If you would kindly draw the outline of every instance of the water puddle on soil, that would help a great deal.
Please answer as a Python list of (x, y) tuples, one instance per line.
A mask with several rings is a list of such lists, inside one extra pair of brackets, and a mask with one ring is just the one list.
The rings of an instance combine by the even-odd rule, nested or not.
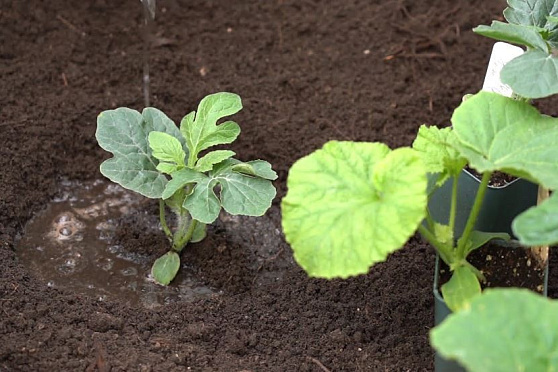
[[(216, 295), (214, 291), (196, 281), (192, 269), (182, 264), (179, 274), (170, 286), (164, 287), (154, 283), (149, 274), (153, 258), (125, 251), (119, 246), (111, 243), (118, 227), (116, 222), (124, 215), (135, 212), (146, 199), (109, 182), (99, 180), (94, 182), (85, 183), (67, 182), (62, 183), (62, 196), (56, 199), (42, 212), (38, 214), (26, 225), (24, 235), (17, 246), (17, 255), (20, 262), (51, 287), (68, 289), (103, 301), (107, 300), (127, 303), (132, 306), (139, 305), (151, 308), (161, 305), (178, 302), (189, 302), (201, 298)], [(145, 229), (152, 229), (162, 234), (156, 221)]]

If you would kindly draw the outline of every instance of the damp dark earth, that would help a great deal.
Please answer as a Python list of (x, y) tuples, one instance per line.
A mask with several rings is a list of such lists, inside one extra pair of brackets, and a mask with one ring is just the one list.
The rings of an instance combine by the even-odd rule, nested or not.
[[(465, 95), (480, 90), (493, 43), (472, 33), (471, 28), (500, 18), (506, 0), (400, 0), (394, 1), (334, 0), (158, 0), (155, 19), (148, 23), (150, 39), (144, 37), (145, 16), (142, 2), (135, 0), (43, 1), (0, 1), (0, 270), (0, 371), (8, 371), (360, 371), (432, 371), (435, 357), (427, 336), (434, 323), (432, 289), (435, 252), (417, 237), (367, 274), (345, 280), (312, 280), (297, 266), (281, 232), (280, 202), (287, 189), (286, 178), (292, 164), (330, 140), (381, 141), (393, 148), (410, 145), (421, 123), (447, 127), (452, 113)], [(181, 253), (181, 275), (168, 289), (153, 284), (149, 277), (151, 264), (170, 247), (158, 224), (158, 202), (128, 193), (104, 180), (98, 166), (109, 156), (95, 141), (96, 118), (100, 112), (118, 107), (145, 108), (143, 79), (148, 72), (150, 104), (164, 112), (177, 124), (207, 94), (228, 90), (241, 96), (244, 109), (233, 117), (243, 131), (231, 148), (240, 160), (262, 159), (271, 163), (279, 177), (274, 183), (279, 193), (265, 217), (243, 218), (222, 214), (202, 242), (187, 246)], [(558, 252), (551, 251), (548, 296), (558, 297)], [(556, 116), (556, 102), (540, 101), (540, 111)], [(148, 71), (144, 56), (149, 47)]]
[[(191, 302), (195, 299), (215, 295), (216, 291), (197, 282), (191, 270), (185, 265), (181, 268), (180, 275), (167, 287), (156, 284), (150, 275), (151, 261), (148, 256), (125, 251), (122, 246), (114, 243), (115, 233), (118, 228), (118, 221), (124, 216), (134, 213), (143, 213), (137, 209), (145, 201), (142, 197), (108, 182), (99, 180), (90, 183), (64, 182), (60, 191), (62, 196), (55, 199), (26, 226), (23, 238), (17, 244), (16, 251), (19, 262), (44, 281), (50, 287), (67, 289), (90, 296), (100, 301), (119, 301), (132, 306), (139, 305), (150, 307), (176, 302)], [(159, 233), (159, 221), (156, 219), (141, 227)]]

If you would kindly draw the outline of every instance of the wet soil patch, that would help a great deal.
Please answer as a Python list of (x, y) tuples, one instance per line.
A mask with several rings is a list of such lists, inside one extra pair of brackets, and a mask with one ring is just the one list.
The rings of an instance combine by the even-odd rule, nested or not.
[[(0, 156), (4, 160), (0, 177), (0, 370), (76, 370), (215, 371), (323, 371), (322, 365), (334, 371), (432, 370), (433, 353), (428, 343), (428, 331), (433, 325), (432, 281), (435, 252), (415, 238), (365, 275), (343, 281), (310, 280), (294, 262), (289, 248), (280, 235), (280, 200), (286, 190), (287, 171), (294, 161), (332, 140), (382, 141), (393, 147), (410, 145), (421, 123), (445, 126), (464, 94), (480, 90), (492, 42), (471, 33), (471, 28), (499, 17), (506, 1), (411, 1), (373, 2), (362, 0), (334, 1), (267, 1), (161, 0), (154, 25), (155, 39), (151, 59), (152, 104), (177, 122), (207, 94), (227, 90), (240, 94), (245, 108), (235, 117), (243, 131), (233, 148), (241, 160), (267, 159), (278, 172), (278, 196), (265, 220), (220, 221), (210, 229), (208, 239), (187, 249), (181, 256), (201, 281), (221, 292), (218, 296), (146, 309), (116, 301), (100, 301), (69, 289), (51, 287), (16, 260), (15, 245), (26, 224), (58, 195), (62, 179), (84, 182), (102, 178), (97, 167), (108, 155), (98, 147), (94, 136), (97, 113), (120, 106), (142, 109), (142, 10), (139, 1), (5, 1), (0, 12), (0, 128)], [(167, 244), (163, 235), (142, 228), (138, 216), (121, 219), (116, 239), (125, 250), (155, 257)], [(557, 272), (551, 268), (549, 295), (558, 295)], [(157, 216), (157, 204), (148, 202), (144, 208), (147, 220)], [(540, 108), (544, 113), (555, 116), (558, 104), (544, 102)], [(253, 239), (234, 230), (244, 228), (262, 235)]]

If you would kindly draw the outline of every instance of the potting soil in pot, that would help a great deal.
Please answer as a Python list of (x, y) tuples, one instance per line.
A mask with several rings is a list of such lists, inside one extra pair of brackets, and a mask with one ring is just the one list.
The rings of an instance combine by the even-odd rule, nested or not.
[[(117, 220), (125, 214), (138, 213), (137, 210), (147, 199), (108, 182), (99, 180), (88, 183), (63, 182), (61, 196), (53, 200), (43, 212), (37, 214), (27, 225), (23, 237), (17, 247), (18, 260), (35, 275), (43, 280), (46, 286), (64, 288), (93, 297), (101, 301), (108, 300), (124, 302), (130, 305), (141, 305), (148, 307), (183, 301), (187, 302), (203, 297), (215, 295), (212, 289), (196, 281), (190, 268), (183, 265), (177, 277), (170, 286), (164, 287), (155, 283), (150, 276), (151, 259), (147, 256), (128, 251), (118, 244), (113, 244), (115, 234), (117, 230)], [(152, 218), (146, 222), (146, 229), (159, 230), (158, 220)]]

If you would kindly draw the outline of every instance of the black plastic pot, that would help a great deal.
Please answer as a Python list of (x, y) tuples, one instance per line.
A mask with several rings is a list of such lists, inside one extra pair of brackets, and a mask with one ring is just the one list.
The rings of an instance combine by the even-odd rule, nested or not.
[[(476, 230), (487, 232), (506, 232), (511, 234), (511, 223), (516, 216), (530, 207), (536, 205), (537, 199), (538, 186), (523, 179), (517, 179), (504, 186), (500, 187), (489, 186), (486, 193), (475, 227)], [(464, 170), (458, 180), (458, 188), (457, 209), (454, 232), (455, 237), (461, 236), (471, 209), (481, 180)], [(429, 201), (429, 209), (434, 220), (441, 223), (448, 223), (453, 180), (448, 180), (444, 185), (433, 193)]]
[[(439, 255), (436, 255), (436, 260), (433, 289), (435, 312), (435, 326), (439, 325), (445, 318), (451, 314), (451, 310), (448, 308), (439, 291), (439, 276), (440, 260)], [(435, 372), (465, 372), (465, 369), (461, 367), (458, 363), (445, 359), (437, 353), (435, 353)], [(547, 296), (549, 266), (547, 261), (545, 269), (542, 295)], [(506, 242), (502, 242), (502, 244), (506, 244)]]
[[(488, 186), (482, 206), (474, 229), (485, 232), (505, 232), (512, 235), (511, 224), (514, 218), (523, 211), (537, 204), (537, 198), (538, 186), (523, 179), (517, 179), (501, 187)], [(464, 170), (458, 179), (458, 191), (456, 217), (454, 231), (454, 237), (460, 237), (464, 229), (481, 180)], [(451, 202), (452, 180), (448, 180), (445, 185), (435, 191), (429, 199), (429, 210), (434, 220), (441, 223), (448, 223)], [(439, 258), (437, 254), (433, 289), (435, 305), (435, 325), (440, 324), (451, 312), (445, 303), (438, 289), (439, 285)], [(435, 372), (460, 372), (465, 370), (455, 362), (446, 360), (436, 353), (435, 358)], [(544, 295), (546, 296), (547, 287), (548, 265), (547, 261), (544, 283)]]

